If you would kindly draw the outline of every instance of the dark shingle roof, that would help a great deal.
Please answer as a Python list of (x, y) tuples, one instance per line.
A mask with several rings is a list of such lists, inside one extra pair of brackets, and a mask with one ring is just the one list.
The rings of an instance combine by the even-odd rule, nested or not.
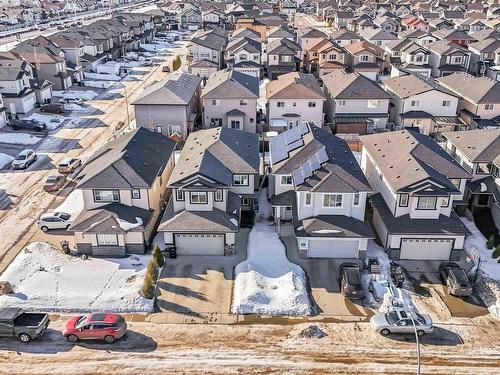
[(448, 132), (444, 132), (443, 136), (450, 140), (471, 162), (491, 162), (500, 155), (500, 128), (494, 128), (492, 129), (479, 129), (466, 131)]
[(377, 84), (363, 75), (355, 72), (349, 74), (342, 70), (338, 70), (322, 77), (324, 84), (324, 89), (328, 90), (334, 98), (343, 99), (389, 99), (390, 95)]
[(201, 78), (196, 76), (184, 73), (179, 74), (169, 74), (167, 79), (157, 82), (146, 88), (132, 104), (137, 105), (143, 104), (146, 105), (187, 105), (191, 100), (200, 86)]
[(210, 99), (236, 99), (255, 99), (259, 97), (259, 78), (233, 70), (221, 70), (210, 75), (206, 84), (202, 91), (202, 97)]

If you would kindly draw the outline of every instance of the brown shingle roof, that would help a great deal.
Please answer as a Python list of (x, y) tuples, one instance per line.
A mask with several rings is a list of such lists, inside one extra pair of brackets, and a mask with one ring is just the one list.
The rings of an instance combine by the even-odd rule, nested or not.
[(324, 95), (316, 79), (313, 75), (300, 72), (291, 72), (280, 76), (275, 80), (268, 83), (266, 87), (267, 99), (273, 99), (325, 99)]

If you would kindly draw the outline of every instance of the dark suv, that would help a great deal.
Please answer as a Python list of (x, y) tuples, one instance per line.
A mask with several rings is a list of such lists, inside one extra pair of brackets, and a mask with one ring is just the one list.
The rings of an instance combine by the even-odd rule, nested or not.
[(361, 273), (361, 268), (358, 264), (351, 262), (347, 262), (340, 265), (340, 286), (342, 295), (349, 298), (354, 299), (361, 299), (365, 297), (364, 293), (364, 289), (362, 284)]
[(63, 104), (55, 103), (49, 103), (51, 104), (42, 105), (40, 109), (41, 112), (52, 113), (65, 113), (66, 111)]
[(9, 125), (15, 130), (22, 129), (40, 131), (44, 130), (48, 127), (44, 123), (34, 120), (23, 120), (13, 119), (9, 121)]
[(439, 270), (441, 278), (443, 282), (448, 288), (448, 292), (453, 295), (461, 297), (467, 297), (471, 296), (472, 292), (472, 287), (468, 277), (463, 269), (457, 264), (453, 262), (445, 262), (440, 265)]

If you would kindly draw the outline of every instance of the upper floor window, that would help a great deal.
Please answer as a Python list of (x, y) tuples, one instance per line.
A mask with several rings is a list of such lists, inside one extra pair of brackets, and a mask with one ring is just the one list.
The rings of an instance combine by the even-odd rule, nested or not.
[(444, 197), (443, 197), (441, 201), (441, 207), (448, 207), (450, 201), (450, 197), (448, 196)]
[(281, 176), (281, 182), (280, 180), (281, 185), (291, 185), (292, 183), (292, 176)]
[(118, 190), (95, 190), (93, 191), (94, 197), (94, 201), (100, 203), (120, 202), (120, 195)]
[(243, 99), (241, 100), (240, 101), (240, 106), (246, 106), (248, 103), (248, 101)]
[(132, 189), (132, 198), (135, 199), (140, 199), (141, 197), (140, 190), (138, 189)]
[(180, 190), (181, 189), (176, 189), (176, 200), (179, 201), (183, 201), (185, 200), (184, 191)]
[(214, 106), (218, 106), (220, 102), (218, 99), (213, 99), (212, 101), (212, 105)]
[(233, 178), (233, 186), (248, 186), (249, 184), (249, 182), (248, 175), (234, 175)]
[(323, 206), (326, 207), (341, 207), (342, 205), (342, 195), (340, 194), (325, 194), (323, 198)]
[(494, 106), (493, 104), (485, 104), (484, 109), (487, 110), (493, 110)]
[(377, 100), (368, 100), (367, 103), (367, 107), (370, 108), (377, 108), (378, 106), (379, 101)]
[(208, 200), (207, 193), (205, 192), (191, 192), (190, 195), (190, 203), (193, 204), (206, 204)]
[(163, 126), (159, 125), (157, 126), (156, 127), (156, 132), (161, 134), (162, 132), (162, 127)]
[(364, 62), (368, 62), (369, 60), (369, 56), (367, 55), (361, 55), (359, 59), (360, 61)]
[(291, 62), (292, 60), (292, 56), (288, 55), (285, 55), (281, 57), (281, 61), (284, 62)]
[(411, 102), (411, 106), (414, 107), (418, 107), (419, 105), (419, 100), (412, 100)]
[(452, 63), (457, 64), (462, 64), (464, 59), (462, 56), (455, 56), (453, 57), (452, 58)]
[(436, 207), (437, 198), (435, 197), (420, 197), (418, 198), (417, 209), (420, 210), (434, 210)]
[(308, 102), (308, 107), (316, 107), (316, 102)]
[(215, 192), (215, 198), (214, 198), (216, 202), (220, 202), (223, 201), (223, 190), (221, 189), (217, 189)]
[(478, 163), (476, 167), (476, 173), (479, 174), (491, 174), (492, 167), (492, 163)]
[(399, 206), (402, 207), (408, 207), (409, 198), (409, 194), (401, 194), (399, 200)]
[(338, 106), (345, 106), (346, 104), (346, 100), (338, 100), (336, 101)]
[(360, 195), (359, 193), (355, 193), (353, 197), (353, 205), (355, 206), (359, 206), (360, 204)]
[(312, 194), (310, 193), (306, 193), (305, 196), (305, 205), (310, 206), (312, 203)]
[(285, 105), (285, 103), (283, 102), (277, 102), (277, 107), (284, 107)]
[(442, 106), (445, 107), (449, 107), (451, 104), (452, 103), (448, 100), (446, 100), (442, 102)]

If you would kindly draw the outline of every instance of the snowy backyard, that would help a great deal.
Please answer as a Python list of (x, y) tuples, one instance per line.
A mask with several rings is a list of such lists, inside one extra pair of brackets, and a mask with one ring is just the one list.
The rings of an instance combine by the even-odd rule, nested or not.
[(118, 312), (151, 312), (153, 308), (152, 300), (146, 300), (137, 293), (142, 285), (146, 266), (151, 256), (145, 255), (134, 255), (127, 258), (114, 259), (98, 258), (90, 258), (84, 261), (79, 257), (64, 254), (58, 249), (47, 243), (36, 242), (31, 244), (20, 253), (1, 276), (1, 280), (10, 282), (14, 290), (14, 294), (0, 296), (0, 307), (21, 307), (31, 310), (37, 310), (57, 312), (111, 311)]

